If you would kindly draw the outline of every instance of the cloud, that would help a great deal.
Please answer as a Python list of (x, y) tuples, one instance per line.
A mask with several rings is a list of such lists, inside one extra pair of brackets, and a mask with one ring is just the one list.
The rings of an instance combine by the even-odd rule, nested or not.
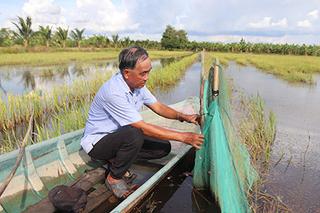
[(66, 19), (63, 14), (64, 9), (54, 2), (54, 0), (28, 0), (23, 4), (22, 8), (22, 12), (23, 16), (28, 16), (32, 17), (33, 22), (33, 26), (36, 27), (39, 25), (53, 25), (66, 26)]
[[(242, 39), (246, 40), (244, 41), (249, 41), (253, 43), (274, 43), (283, 44), (287, 43), (292, 44), (302, 44), (307, 43), (312, 44), (316, 44), (320, 42), (320, 40), (318, 36), (308, 35), (285, 35), (278, 37), (269, 36), (265, 37), (257, 36), (249, 36), (229, 35), (217, 35), (213, 36), (209, 36), (205, 37), (207, 41), (220, 42), (227, 43), (234, 42), (238, 42)], [(203, 41), (203, 37), (199, 39)]]
[(139, 23), (132, 21), (129, 16), (126, 8), (120, 3), (115, 3), (111, 0), (76, 0), (76, 9), (72, 13), (73, 20), (76, 26), (85, 28), (90, 31), (97, 32), (108, 32), (115, 33), (126, 30), (133, 30), (139, 28)]
[(245, 37), (249, 40), (255, 41), (260, 39), (279, 42), (286, 39), (285, 35), (291, 35), (290, 39), (295, 36), (300, 39), (304, 39), (308, 35), (315, 35), (307, 38), (309, 42), (313, 38), (317, 38), (320, 32), (319, 11), (319, 0), (314, 0), (301, 4), (300, 0), (285, 0), (281, 1), (273, 0), (246, 0), (242, 1), (232, 0), (202, 0), (200, 4), (198, 0), (162, 0), (161, 2), (153, 0), (59, 0), (11, 0), (9, 1), (0, 1), (0, 8), (5, 8), (0, 15), (0, 27), (13, 26), (11, 22), (16, 20), (16, 15), (23, 16), (30, 15), (33, 20), (33, 26), (50, 24), (63, 27), (67, 26), (71, 29), (76, 28), (85, 28), (85, 35), (98, 34), (109, 34), (118, 33), (121, 37), (128, 36), (137, 39), (160, 39), (166, 25), (171, 25), (178, 29), (183, 29), (187, 31), (189, 39), (197, 38), (197, 40), (210, 40), (210, 35), (218, 39), (224, 40), (224, 35), (229, 40)]
[(270, 17), (264, 17), (261, 21), (255, 22), (250, 22), (248, 25), (253, 28), (261, 28), (278, 27), (286, 27), (288, 26), (287, 22), (287, 18), (284, 18), (277, 21), (272, 21), (272, 18)]
[(308, 16), (312, 17), (314, 19), (318, 19), (319, 15), (319, 14), (318, 10), (312, 10), (314, 11), (310, 11), (308, 14)]
[(310, 21), (306, 19), (307, 20), (299, 21), (297, 23), (298, 28), (299, 27), (306, 28), (310, 28), (312, 25)]
[(181, 20), (188, 17), (185, 15), (178, 15), (180, 16), (176, 16), (176, 24), (175, 22), (174, 27), (180, 30), (180, 29), (184, 29), (186, 28), (184, 24), (183, 25), (183, 20)]
[(272, 21), (271, 26), (286, 27), (288, 26), (287, 22), (287, 18), (284, 18), (282, 19), (277, 22), (273, 22)]

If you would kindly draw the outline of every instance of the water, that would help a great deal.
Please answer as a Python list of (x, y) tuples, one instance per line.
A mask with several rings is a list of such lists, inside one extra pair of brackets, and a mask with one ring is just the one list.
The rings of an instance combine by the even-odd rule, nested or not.
[(179, 212), (189, 213), (206, 212), (220, 212), (220, 209), (217, 203), (209, 191), (203, 191), (195, 189), (193, 187), (191, 172), (193, 168), (195, 156), (195, 150), (190, 150), (180, 161), (180, 163), (168, 174), (166, 178), (161, 181), (155, 188), (149, 196), (135, 209), (132, 212), (152, 212), (160, 212), (164, 213)]
[[(296, 212), (314, 212), (320, 209), (320, 167), (319, 163), (320, 143), (320, 76), (315, 76), (317, 84), (312, 86), (300, 84), (290, 84), (272, 75), (264, 73), (251, 66), (240, 66), (234, 63), (230, 63), (225, 72), (234, 80), (235, 87), (245, 92), (245, 94), (252, 95), (259, 93), (261, 97), (265, 100), (266, 108), (273, 111), (276, 115), (277, 121), (277, 133), (272, 153), (270, 173), (267, 179), (266, 188), (269, 193), (279, 195), (286, 204)], [(275, 167), (275, 163), (282, 157), (280, 162)]]
[(176, 103), (185, 99), (191, 96), (198, 96), (199, 98), (200, 88), (200, 82), (201, 64), (202, 63), (198, 62), (196, 63), (195, 63), (188, 69), (186, 73), (179, 82), (166, 90), (159, 90), (154, 93), (155, 97), (161, 102), (167, 104), (171, 104)]
[(99, 62), (87, 64), (78, 64), (74, 62), (65, 65), (43, 66), (39, 67), (21, 66), (10, 66), (0, 67), (0, 92), (3, 98), (5, 98), (6, 94), (20, 95), (21, 94), (27, 93), (33, 90), (38, 90), (47, 91), (56, 86), (64, 84), (70, 85), (77, 79), (87, 79), (91, 75), (98, 72), (108, 72), (117, 69), (117, 65), (115, 61), (106, 61), (102, 62)]
[[(118, 70), (118, 63), (114, 60), (109, 60), (105, 61), (101, 61), (85, 63), (71, 62), (65, 65), (43, 66), (36, 67), (28, 66), (0, 66), (0, 94), (2, 99), (6, 99), (7, 94), (19, 95), (27, 93), (34, 90), (48, 91), (57, 86), (66, 84), (69, 85), (73, 83), (77, 79), (88, 79), (96, 73), (109, 72), (114, 72)], [(165, 58), (165, 59), (152, 60), (153, 69), (164, 66), (179, 59), (176, 58)]]

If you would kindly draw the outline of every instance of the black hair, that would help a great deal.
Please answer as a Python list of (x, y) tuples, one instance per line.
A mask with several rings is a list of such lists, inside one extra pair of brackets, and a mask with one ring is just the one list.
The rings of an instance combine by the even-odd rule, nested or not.
[(124, 70), (125, 69), (134, 69), (138, 60), (143, 61), (148, 58), (149, 55), (145, 49), (139, 46), (132, 46), (122, 50), (119, 55), (119, 68), (121, 72), (121, 74)]

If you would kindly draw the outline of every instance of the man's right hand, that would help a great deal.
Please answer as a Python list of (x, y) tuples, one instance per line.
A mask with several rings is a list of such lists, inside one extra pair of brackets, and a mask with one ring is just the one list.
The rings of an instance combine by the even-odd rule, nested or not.
[(189, 132), (184, 132), (186, 133), (182, 133), (184, 137), (183, 142), (187, 144), (189, 144), (196, 148), (196, 149), (200, 149), (202, 144), (204, 141), (204, 136), (200, 134)]

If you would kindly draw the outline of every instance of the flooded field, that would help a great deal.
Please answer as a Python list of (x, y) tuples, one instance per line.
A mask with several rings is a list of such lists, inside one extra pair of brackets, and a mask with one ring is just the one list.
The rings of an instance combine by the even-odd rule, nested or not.
[[(117, 61), (113, 60), (106, 61), (100, 61), (88, 63), (81, 63), (71, 62), (66, 65), (44, 66), (37, 67), (31, 66), (0, 66), (0, 93), (2, 98), (5, 99), (7, 94), (10, 93), (16, 95), (27, 93), (34, 90), (48, 91), (55, 86), (65, 84), (69, 85), (73, 83), (75, 79), (86, 79), (90, 80), (90, 76), (92, 76), (96, 73), (101, 72), (114, 72), (118, 70), (118, 65)], [(176, 58), (166, 58), (164, 59), (153, 60), (152, 63), (153, 68), (162, 67), (176, 60)]]
[(272, 151), (270, 170), (269, 176), (267, 178), (266, 191), (274, 195), (278, 195), (295, 212), (315, 212), (320, 210), (320, 168), (319, 164), (320, 144), (320, 76), (315, 76), (317, 84), (311, 86), (303, 84), (290, 84), (271, 75), (262, 72), (251, 66), (241, 66), (231, 62), (225, 70), (229, 77), (233, 79), (234, 89), (243, 92), (248, 95), (254, 95), (259, 94), (265, 101), (267, 110), (271, 110), (276, 114), (277, 124), (277, 130), (275, 142)]

